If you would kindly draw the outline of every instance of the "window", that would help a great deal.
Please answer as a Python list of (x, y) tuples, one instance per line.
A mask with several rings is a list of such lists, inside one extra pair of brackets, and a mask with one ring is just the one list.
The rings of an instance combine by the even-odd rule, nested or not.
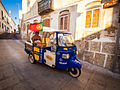
[(3, 11), (1, 11), (1, 17), (3, 17)]
[(65, 16), (60, 16), (60, 29), (63, 30), (68, 30), (68, 15), (63, 15)]
[(2, 30), (4, 27), (3, 22), (2, 24)]
[(9, 21), (7, 17), (7, 22), (9, 25)]
[(27, 6), (28, 8), (30, 4), (30, 0), (27, 0)]
[(48, 27), (50, 27), (50, 19), (47, 19), (43, 20), (43, 26)]
[(100, 9), (93, 9), (86, 12), (86, 21), (85, 28), (95, 28), (99, 26), (99, 19), (100, 13)]
[(73, 42), (74, 42), (72, 35), (73, 34), (67, 33), (61, 33), (59, 34), (58, 35), (58, 45), (63, 47), (68, 46), (69, 47), (70, 46), (74, 46)]
[(3, 15), (3, 11), (1, 11), (1, 15), (2, 19), (4, 19)]
[(119, 18), (118, 16), (119, 20), (118, 23), (120, 23), (120, 8), (119, 11)]
[(6, 30), (4, 31), (8, 31), (6, 29), (6, 24), (4, 29)]

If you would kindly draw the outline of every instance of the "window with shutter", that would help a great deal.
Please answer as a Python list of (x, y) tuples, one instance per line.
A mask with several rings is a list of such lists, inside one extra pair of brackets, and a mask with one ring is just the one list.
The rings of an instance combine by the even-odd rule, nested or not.
[(100, 13), (100, 9), (93, 9), (86, 12), (86, 21), (85, 28), (95, 28), (99, 26), (99, 19)]
[(43, 26), (48, 27), (50, 27), (50, 19), (45, 19), (43, 22)]
[(67, 30), (68, 28), (68, 16), (65, 17), (64, 25), (64, 29)]
[(60, 20), (60, 29), (63, 30), (63, 17), (61, 17)]
[(91, 26), (91, 21), (92, 11), (87, 11), (86, 14), (86, 23), (85, 27), (88, 28), (92, 27)]
[(99, 19), (99, 9), (95, 9), (97, 10), (93, 10), (93, 16), (92, 25), (93, 29), (94, 27), (98, 27), (99, 21), (98, 23)]
[(63, 15), (65, 16), (61, 16), (60, 19), (60, 29), (63, 30), (68, 30), (68, 15)]

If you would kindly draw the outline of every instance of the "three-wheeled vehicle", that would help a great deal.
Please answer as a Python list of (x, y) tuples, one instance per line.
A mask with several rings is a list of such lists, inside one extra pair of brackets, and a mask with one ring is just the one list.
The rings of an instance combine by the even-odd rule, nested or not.
[(71, 76), (72, 75), (74, 77), (79, 77), (81, 73), (81, 71), (82, 65), (81, 65), (79, 60), (76, 57), (77, 49), (75, 45), (73, 43), (73, 39), (71, 33), (69, 33), (65, 31), (43, 31), (39, 33), (39, 34), (42, 39), (41, 45), (42, 46), (38, 47), (32, 44), (32, 40), (31, 42), (26, 42), (25, 45), (25, 50), (28, 55), (28, 59), (32, 64), (36, 62), (42, 63), (54, 68), (58, 69), (67, 70)]

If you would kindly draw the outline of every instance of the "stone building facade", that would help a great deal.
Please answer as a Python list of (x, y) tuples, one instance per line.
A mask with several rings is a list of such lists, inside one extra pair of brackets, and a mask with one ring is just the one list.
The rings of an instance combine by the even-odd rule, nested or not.
[[(78, 53), (78, 58), (80, 59), (105, 68), (112, 70), (113, 61), (115, 44), (116, 44), (116, 37), (118, 30), (118, 26), (119, 12), (120, 14), (118, 0), (22, 0), (23, 1), (22, 8), (23, 6), (22, 12), (21, 27), (23, 34), (22, 32), (22, 36), (27, 38), (29, 34), (29, 24), (31, 23), (43, 21), (45, 27), (48, 27), (54, 29), (62, 30), (66, 30), (70, 32), (72, 32), (72, 34), (75, 40), (75, 43), (78, 49), (79, 55)], [(44, 10), (47, 2), (48, 1), (52, 2), (50, 5), (52, 6), (48, 8), (51, 10)], [(116, 70), (119, 71), (120, 71), (120, 60), (118, 60)], [(110, 6), (106, 6), (104, 5), (108, 5), (109, 2), (115, 5)], [(38, 4), (39, 2), (43, 4)], [(46, 3), (44, 3), (45, 1), (46, 1)]]
[[(22, 16), (20, 20), (20, 24), (22, 32), (22, 37), (23, 39), (27, 39), (29, 32), (28, 29), (29, 31), (29, 24), (31, 23), (43, 21), (44, 22), (44, 26), (47, 27), (54, 29), (62, 29), (67, 30), (71, 32), (73, 32), (73, 36), (75, 35), (74, 32), (75, 28), (75, 24), (76, 20), (75, 22), (77, 11), (77, 7), (75, 2), (79, 2), (81, 0), (22, 0), (22, 11), (18, 14), (21, 14), (18, 16), (21, 16), (22, 13)], [(49, 7), (53, 10), (52, 11), (41, 15), (39, 15), (38, 10), (38, 2), (42, 2), (41, 1), (51, 2), (51, 7)], [(67, 23), (65, 24), (61, 27), (60, 24), (60, 18), (64, 19), (63, 23)], [(64, 1), (64, 5), (63, 3)], [(63, 16), (64, 15), (66, 16)], [(71, 21), (73, 22), (70, 22)]]
[[(89, 28), (89, 25), (86, 29), (87, 20), (86, 22), (85, 19), (84, 19), (85, 23), (80, 26), (80, 23), (77, 23), (80, 29), (80, 27), (82, 28), (83, 26), (83, 29), (76, 31), (78, 35), (75, 36), (77, 36), (76, 38), (78, 38), (80, 37), (81, 38), (76, 40), (76, 44), (78, 48), (79, 52), (78, 57), (82, 60), (84, 60), (90, 62), (90, 63), (98, 65), (108, 69), (112, 70), (113, 65), (113, 61), (115, 50), (116, 38), (118, 31), (118, 27), (119, 27), (118, 23), (120, 11), (120, 7), (118, 3), (116, 5), (109, 7), (104, 7), (105, 4), (107, 4), (108, 0), (105, 1), (105, 0), (101, 2), (101, 0), (97, 0), (93, 2), (86, 3), (83, 7), (85, 9), (82, 13), (80, 17), (81, 19), (83, 14), (84, 17), (85, 15), (85, 18), (88, 18), (88, 16), (84, 14), (88, 14), (86, 13), (92, 10), (90, 9), (94, 10), (94, 8), (98, 8), (100, 9), (99, 14), (99, 18), (98, 23), (99, 25), (95, 27), (92, 24)], [(119, 53), (118, 58), (118, 59), (116, 67), (116, 71), (119, 72), (120, 72), (120, 66)], [(94, 20), (95, 15), (94, 15), (94, 11), (92, 11), (93, 14), (91, 15), (92, 19), (90, 19), (95, 21), (95, 18)], [(90, 0), (88, 1), (93, 1), (91, 0)], [(115, 0), (114, 0), (112, 1), (117, 1)], [(80, 22), (79, 19), (78, 22)], [(93, 24), (96, 22), (92, 23)], [(78, 37), (79, 34), (80, 36)], [(76, 30), (78, 30), (77, 28)]]
[(0, 33), (6, 32), (11, 33), (9, 32), (14, 31), (16, 23), (15, 25), (15, 23), (11, 17), (9, 15), (1, 1), (1, 0), (0, 1)]

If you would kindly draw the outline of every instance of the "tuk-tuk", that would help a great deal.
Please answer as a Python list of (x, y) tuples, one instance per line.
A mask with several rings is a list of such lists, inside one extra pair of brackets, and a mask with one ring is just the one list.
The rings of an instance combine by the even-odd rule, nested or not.
[(32, 40), (31, 42), (26, 42), (25, 45), (25, 50), (28, 55), (28, 59), (32, 64), (36, 62), (42, 63), (47, 65), (53, 68), (64, 70), (66, 70), (70, 73), (69, 74), (76, 78), (80, 76), (81, 72), (82, 65), (81, 65), (79, 60), (76, 57), (77, 49), (75, 45), (73, 43), (74, 41), (72, 36), (71, 33), (64, 31), (43, 31), (39, 33), (39, 35), (42, 39), (41, 45), (42, 46), (38, 47), (32, 44)]

